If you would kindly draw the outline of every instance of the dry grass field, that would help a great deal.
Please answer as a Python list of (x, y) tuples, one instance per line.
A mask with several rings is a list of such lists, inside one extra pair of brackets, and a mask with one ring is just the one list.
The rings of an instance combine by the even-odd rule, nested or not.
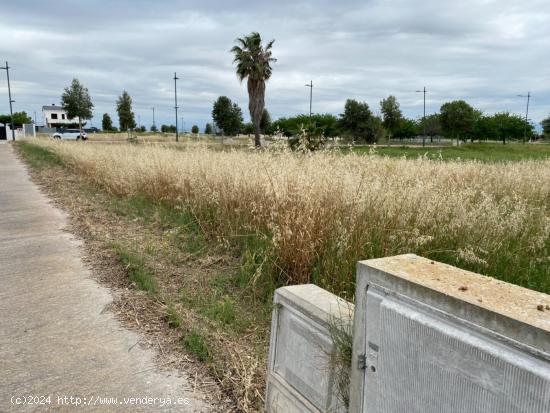
[(132, 146), (77, 145), (64, 142), (40, 142), (41, 146), (55, 152), (74, 171), (85, 175), (96, 184), (114, 194), (126, 196), (144, 195), (153, 201), (191, 212), (207, 237), (231, 244), (245, 245), (245, 265), (251, 268), (251, 283), (268, 288), (286, 284), (313, 282), (348, 297), (353, 291), (355, 261), (360, 259), (412, 252), (541, 291), (550, 292), (550, 161), (529, 161), (513, 163), (485, 164), (474, 162), (441, 162), (423, 159), (411, 160), (325, 153), (302, 155), (281, 151), (255, 153), (243, 151), (217, 152), (193, 145), (181, 150), (146, 145)]
[(164, 358), (185, 359), (189, 353), (212, 374), (242, 412), (262, 411), (272, 292), (279, 285), (313, 282), (352, 300), (356, 260), (411, 252), (544, 292), (550, 293), (550, 160), (488, 163), (421, 158), (411, 159), (326, 151), (310, 154), (293, 153), (280, 148), (263, 151), (227, 148), (223, 152), (208, 144), (112, 144), (42, 140), (17, 145), (36, 176), (72, 218), (74, 229), (84, 238), (96, 267), (103, 270), (111, 285), (123, 285), (122, 300), (114, 306), (127, 312), (126, 320), (143, 333), (144, 326), (154, 330), (153, 344), (158, 343)]

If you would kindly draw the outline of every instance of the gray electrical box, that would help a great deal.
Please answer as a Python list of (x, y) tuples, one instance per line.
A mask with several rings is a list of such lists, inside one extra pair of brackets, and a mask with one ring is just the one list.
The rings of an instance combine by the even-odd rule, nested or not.
[(515, 412), (550, 413), (550, 296), (409, 254), (400, 256), (365, 261), (358, 263), (350, 405), (350, 413), (502, 413)]

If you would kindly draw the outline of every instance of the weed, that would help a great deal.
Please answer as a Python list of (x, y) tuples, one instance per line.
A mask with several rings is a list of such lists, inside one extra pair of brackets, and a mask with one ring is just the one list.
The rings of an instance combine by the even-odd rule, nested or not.
[(158, 286), (153, 273), (145, 264), (144, 259), (138, 254), (117, 243), (112, 243), (111, 247), (117, 255), (118, 260), (123, 264), (126, 269), (130, 280), (137, 284), (139, 289), (153, 295), (157, 294), (158, 290)]
[(204, 362), (208, 362), (212, 360), (211, 352), (210, 351), (203, 336), (197, 330), (193, 330), (188, 334), (184, 336), (182, 341), (185, 348), (190, 352), (196, 356), (200, 361)]
[(173, 328), (177, 328), (181, 326), (182, 325), (182, 321), (181, 317), (173, 305), (174, 304), (169, 304), (166, 311), (166, 320), (169, 326)]
[(235, 307), (233, 301), (227, 297), (225, 297), (222, 299), (217, 301), (210, 306), (206, 311), (206, 315), (210, 318), (215, 320), (225, 325), (230, 325), (235, 324), (237, 319)]

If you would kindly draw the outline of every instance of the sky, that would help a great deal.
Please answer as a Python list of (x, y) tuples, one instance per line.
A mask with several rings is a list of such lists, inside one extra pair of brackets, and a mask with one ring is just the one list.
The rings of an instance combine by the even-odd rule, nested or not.
[[(444, 102), (461, 98), (487, 113), (506, 111), (525, 115), (526, 99), (517, 95), (532, 94), (529, 118), (537, 124), (550, 113), (550, 5), (547, 0), (444, 0), (276, 1), (157, 0), (33, 1), (2, 1), (0, 12), (0, 62), (9, 61), (14, 111), (24, 110), (41, 124), (42, 105), (59, 104), (63, 89), (76, 77), (88, 88), (95, 106), (91, 125), (100, 127), (102, 114), (109, 113), (117, 125), (115, 100), (125, 89), (132, 96), (136, 120), (147, 127), (151, 126), (153, 106), (157, 125), (174, 123), (174, 71), (179, 77), (177, 86), (180, 114), (187, 130), (195, 123), (202, 128), (211, 118), (212, 105), (218, 96), (225, 95), (240, 105), (248, 120), (246, 84), (241, 84), (235, 74), (230, 51), (236, 38), (254, 31), (260, 32), (265, 41), (275, 39), (273, 73), (266, 90), (266, 106), (273, 118), (309, 113), (309, 89), (304, 85), (313, 80), (313, 113), (341, 114), (347, 98), (366, 101), (374, 112), (379, 112), (379, 101), (390, 94), (396, 96), (405, 115), (412, 118), (422, 117), (423, 97), (417, 90), (427, 87), (426, 113), (436, 113)], [(9, 113), (9, 107), (5, 71), (0, 71), (0, 113)]]

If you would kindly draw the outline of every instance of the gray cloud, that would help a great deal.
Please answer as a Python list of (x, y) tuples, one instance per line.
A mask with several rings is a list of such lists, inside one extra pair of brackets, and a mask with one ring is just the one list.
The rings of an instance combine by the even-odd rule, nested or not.
[[(308, 89), (303, 86), (311, 79), (314, 83), (314, 112), (341, 113), (346, 98), (364, 99), (377, 111), (379, 99), (391, 94), (396, 95), (406, 115), (417, 118), (422, 112), (422, 97), (415, 90), (428, 86), (428, 112), (435, 112), (445, 101), (462, 98), (486, 112), (507, 110), (523, 114), (525, 102), (515, 95), (531, 91), (533, 95), (531, 118), (537, 123), (550, 112), (550, 56), (547, 52), (550, 41), (550, 10), (546, 0), (526, 0), (520, 3), (507, 0), (465, 0), (461, 2), (427, 0), (421, 3), (402, 0), (269, 2), (220, 1), (98, 1), (86, 3), (65, 0), (56, 2), (24, 1), (3, 4), (0, 19), (0, 58), (11, 62), (15, 110), (38, 111), (43, 104), (57, 103), (64, 87), (76, 76), (89, 88), (96, 107), (93, 123), (97, 126), (104, 111), (115, 115), (114, 102), (124, 88), (133, 96), (135, 111), (147, 126), (151, 121), (151, 107), (155, 106), (158, 123), (173, 123), (173, 73), (177, 70), (179, 78), (178, 91), (182, 114), (188, 128), (195, 123), (202, 125), (209, 120), (212, 102), (220, 95), (226, 95), (239, 103), (245, 113), (247, 105), (246, 89), (234, 75), (229, 50), (235, 38), (254, 30), (260, 31), (265, 39), (276, 39), (274, 54), (278, 59), (267, 90), (267, 106), (274, 117), (308, 112)], [(8, 106), (5, 79), (0, 73), (0, 112), (7, 113)]]

